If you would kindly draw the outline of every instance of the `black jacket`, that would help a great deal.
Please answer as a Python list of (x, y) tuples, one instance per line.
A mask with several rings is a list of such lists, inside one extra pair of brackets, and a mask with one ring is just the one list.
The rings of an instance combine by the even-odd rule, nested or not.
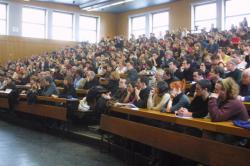
[(140, 91), (139, 97), (140, 95), (140, 100), (134, 102), (135, 105), (140, 108), (146, 108), (147, 106), (147, 102), (150, 91), (150, 88), (148, 87)]
[(192, 101), (190, 105), (190, 107), (189, 111), (193, 113), (192, 116), (192, 117), (197, 118), (202, 118), (206, 116), (207, 116), (208, 112), (208, 98), (204, 101), (202, 97), (200, 96), (196, 96), (198, 97), (195, 97)]

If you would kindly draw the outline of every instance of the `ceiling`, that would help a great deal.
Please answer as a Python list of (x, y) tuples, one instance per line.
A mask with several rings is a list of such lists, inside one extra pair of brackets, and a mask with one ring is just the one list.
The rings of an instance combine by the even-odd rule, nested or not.
[[(158, 5), (166, 3), (169, 3), (178, 0), (133, 0), (133, 1), (125, 3), (118, 5), (105, 8), (96, 10), (102, 12), (107, 12), (118, 13), (139, 9), (152, 6)], [(39, 1), (46, 2), (61, 3), (70, 5), (81, 6), (81, 8), (93, 6), (98, 7), (104, 6), (108, 4), (118, 2), (123, 0), (36, 0)]]

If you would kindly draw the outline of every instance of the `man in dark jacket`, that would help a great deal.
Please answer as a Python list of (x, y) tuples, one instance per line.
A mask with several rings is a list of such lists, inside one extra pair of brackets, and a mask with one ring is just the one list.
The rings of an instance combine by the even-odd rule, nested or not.
[(237, 84), (239, 85), (241, 81), (241, 76), (242, 72), (237, 68), (237, 60), (235, 59), (231, 59), (226, 63), (226, 67), (229, 72), (229, 73), (226, 74), (226, 77), (230, 77), (234, 79)]
[(126, 72), (128, 80), (135, 83), (137, 81), (138, 77), (138, 73), (134, 67), (134, 66), (133, 62), (127, 62), (127, 72)]
[(145, 76), (142, 76), (142, 77), (138, 79), (137, 86), (135, 89), (135, 97), (136, 99), (134, 103), (137, 107), (142, 108), (146, 108), (147, 106), (147, 102), (150, 91), (150, 88), (148, 86), (149, 82), (149, 78)]

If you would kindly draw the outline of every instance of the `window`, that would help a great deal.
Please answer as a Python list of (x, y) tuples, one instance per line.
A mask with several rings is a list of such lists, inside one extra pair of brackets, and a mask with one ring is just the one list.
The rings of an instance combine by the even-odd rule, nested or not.
[(240, 22), (242, 22), (245, 16), (248, 22), (250, 21), (250, 1), (248, 0), (226, 0), (225, 3), (225, 29), (230, 29), (232, 25), (238, 26)]
[(62, 40), (73, 40), (73, 15), (68, 13), (57, 12), (53, 12), (52, 19), (52, 37), (53, 39)]
[(206, 31), (210, 31), (212, 24), (216, 27), (216, 20), (217, 16), (216, 11), (217, 11), (216, 7), (216, 3), (206, 3), (208, 4), (204, 4), (194, 5), (194, 26), (193, 28), (197, 27), (199, 31), (200, 30), (205, 28)]
[(139, 35), (147, 34), (146, 33), (146, 16), (140, 16), (138, 17), (132, 17), (131, 20), (131, 34), (134, 34), (137, 39)]
[(0, 35), (6, 35), (7, 33), (7, 5), (5, 4), (1, 4), (0, 2)]
[(165, 32), (165, 31), (169, 29), (169, 12), (161, 12), (159, 13), (154, 13), (152, 16), (153, 21), (152, 22), (152, 31), (155, 35), (157, 37), (164, 36)]
[(46, 11), (42, 9), (32, 8), (28, 7), (24, 7), (22, 10), (22, 36), (28, 37), (41, 38), (45, 38), (46, 28), (45, 29), (46, 25)]
[(98, 18), (96, 17), (90, 17), (84, 16), (80, 16), (79, 23), (79, 29), (80, 41), (89, 41), (91, 43), (96, 43), (97, 41), (97, 22)]

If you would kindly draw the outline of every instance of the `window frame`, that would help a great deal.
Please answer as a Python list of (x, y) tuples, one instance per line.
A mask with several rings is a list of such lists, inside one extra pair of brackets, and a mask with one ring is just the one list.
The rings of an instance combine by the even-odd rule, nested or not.
[[(75, 25), (74, 19), (75, 13), (63, 11), (57, 10), (53, 10), (51, 16), (51, 27), (50, 27), (52, 35), (51, 34), (51, 39), (54, 40), (61, 40), (63, 39), (54, 38), (53, 34), (54, 35), (53, 31), (54, 33), (53, 29), (56, 28), (64, 28), (71, 29), (71, 34), (72, 32), (71, 39), (65, 41), (75, 41), (74, 32), (74, 25), (75, 27), (74, 23)], [(72, 22), (71, 27), (69, 26), (62, 26), (54, 25), (54, 15), (53, 15), (54, 13), (58, 13), (71, 15), (72, 17)]]
[(245, 16), (249, 15), (250, 17), (250, 10), (249, 13), (240, 14), (227, 16), (226, 14), (227, 10), (227, 6), (226, 5), (227, 1), (231, 1), (229, 0), (224, 0), (224, 29), (226, 29), (227, 19), (228, 18), (232, 18), (241, 16)]
[[(150, 34), (151, 33), (153, 32), (153, 14), (159, 14), (157, 13), (167, 12), (169, 13), (168, 24), (168, 29), (169, 31), (169, 26), (171, 21), (170, 18), (170, 9), (168, 8), (162, 8), (164, 9), (155, 10), (147, 12), (131, 15), (128, 16), (128, 38), (130, 38), (130, 35), (134, 33), (132, 33), (133, 28), (132, 30), (133, 23), (132, 20), (133, 18), (145, 16), (145, 34), (148, 38)], [(139, 30), (141, 29), (136, 29)]]
[[(216, 25), (215, 27), (219, 26), (217, 24), (218, 15), (217, 8), (218, 5), (216, 1), (214, 0), (210, 1), (212, 0), (209, 0), (204, 2), (198, 3), (193, 3), (192, 6), (192, 10), (191, 15), (192, 25), (191, 29), (194, 29), (194, 31), (198, 32), (198, 31), (202, 29), (198, 29), (197, 31), (195, 30), (196, 23), (207, 21), (210, 21), (215, 20)], [(196, 7), (207, 5), (209, 5), (210, 4), (215, 4), (216, 6), (216, 17), (214, 18), (206, 19), (196, 20)]]
[[(95, 43), (99, 42), (98, 41), (98, 28), (99, 30), (98, 26), (99, 22), (98, 24), (99, 20), (99, 17), (95, 16), (81, 15), (79, 15), (79, 23), (78, 32), (80, 36), (80, 33), (82, 31), (90, 31), (95, 32), (96, 36)], [(96, 22), (95, 30), (85, 29), (80, 27), (81, 22), (80, 24), (81, 17), (85, 17), (94, 18)], [(81, 40), (79, 36), (79, 38), (80, 42)]]
[(22, 17), (23, 15), (23, 9), (26, 8), (38, 10), (44, 11), (44, 24), (36, 23), (31, 22), (23, 21), (23, 16), (21, 19), (21, 24), (22, 30), (21, 35), (22, 37), (26, 37), (28, 36), (24, 36), (23, 33), (23, 23), (25, 23), (35, 25), (41, 25), (39, 26), (43, 25), (44, 27), (44, 34), (42, 38), (38, 37), (34, 37), (30, 36), (31, 38), (35, 38), (46, 39), (47, 37), (47, 9), (38, 7), (30, 6), (23, 6), (22, 9)]
[[(158, 28), (167, 27), (167, 29), (165, 31), (169, 30), (169, 23), (170, 21), (169, 20), (170, 16), (169, 18), (170, 13), (169, 10), (161, 10), (163, 11), (159, 11), (151, 13), (152, 17), (152, 18), (151, 32), (154, 32), (154, 29)], [(154, 23), (153, 25), (154, 21), (154, 15), (156, 14), (160, 14), (161, 13), (168, 13), (168, 24), (160, 26), (154, 26)], [(165, 33), (164, 31), (163, 33)]]
[(6, 15), (5, 19), (1, 18), (0, 17), (0, 21), (4, 21), (5, 23), (5, 32), (2, 34), (0, 35), (8, 35), (8, 3), (4, 3), (0, 2), (0, 6), (1, 5), (5, 6), (5, 17)]

